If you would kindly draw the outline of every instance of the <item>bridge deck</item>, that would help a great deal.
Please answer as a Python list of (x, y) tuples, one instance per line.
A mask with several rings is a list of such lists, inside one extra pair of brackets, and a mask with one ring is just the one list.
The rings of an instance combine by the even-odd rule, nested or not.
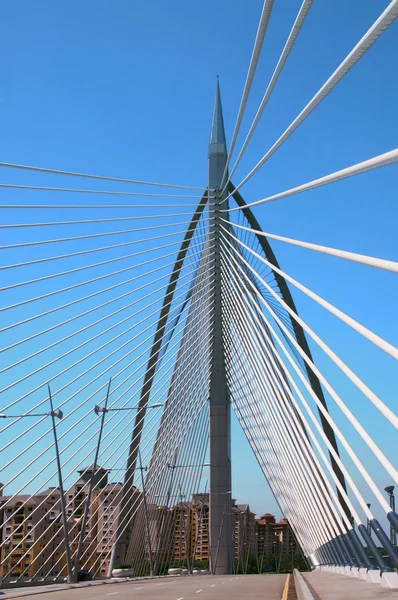
[(35, 590), (35, 594), (30, 594), (28, 589), (20, 589), (19, 593), (15, 590), (4, 590), (4, 595), (0, 594), (1, 599), (22, 598), (26, 600), (35, 600), (41, 596), (44, 600), (203, 600), (238, 600), (281, 600), (287, 575), (209, 576), (202, 576), (164, 578), (103, 585), (93, 585), (89, 587), (69, 586), (65, 585), (62, 589), (45, 593)]
[(303, 573), (303, 576), (310, 588), (313, 594), (315, 600), (393, 600), (397, 600), (398, 596), (397, 590), (382, 588), (380, 585), (371, 583), (337, 574), (321, 572), (312, 572), (310, 573)]

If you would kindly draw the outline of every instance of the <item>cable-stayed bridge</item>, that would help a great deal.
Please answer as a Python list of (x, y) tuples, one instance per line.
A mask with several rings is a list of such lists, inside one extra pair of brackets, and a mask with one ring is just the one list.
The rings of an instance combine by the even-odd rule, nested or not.
[[(232, 495), (231, 420), (233, 411), (290, 529), (291, 545), (300, 549), (309, 569), (308, 583), (317, 591), (347, 575), (363, 586), (373, 584), (375, 599), (381, 588), (398, 588), (397, 516), (394, 503), (395, 451), (379, 442), (381, 428), (388, 439), (395, 439), (398, 422), (392, 397), (385, 398), (356, 373), (310, 325), (310, 316), (297, 311), (295, 299), (301, 294), (386, 356), (389, 369), (396, 369), (398, 347), (282, 269), (274, 249), (274, 242), (345, 261), (355, 268), (382, 272), (385, 291), (398, 269), (396, 260), (320, 244), (267, 231), (255, 216), (256, 206), (297, 197), (305, 192), (390, 165), (398, 161), (398, 149), (389, 150), (297, 186), (246, 203), (243, 187), (337, 86), (398, 16), (398, 0), (391, 2), (252, 169), (240, 180), (235, 173), (309, 12), (311, 1), (303, 0), (257, 112), (238, 152), (239, 132), (274, 2), (265, 1), (229, 148), (226, 141), (220, 89), (217, 81), (208, 157), (208, 181), (204, 187), (146, 181), (1, 162), (1, 212), (1, 376), (0, 572), (3, 585), (38, 582), (74, 581), (87, 571), (96, 579), (111, 577), (117, 569), (133, 568), (137, 577), (166, 575), (171, 568), (191, 574), (201, 568), (213, 576), (247, 573), (252, 554), (258, 574), (263, 572), (264, 556), (274, 552), (274, 538), (269, 544), (241, 521)], [(362, 399), (358, 404), (338, 391), (339, 378), (345, 377)], [(336, 380), (317, 365), (318, 352), (324, 353), (335, 367)], [(26, 194), (27, 201), (18, 205), (11, 194)], [(363, 419), (364, 407), (370, 405), (374, 419)]]

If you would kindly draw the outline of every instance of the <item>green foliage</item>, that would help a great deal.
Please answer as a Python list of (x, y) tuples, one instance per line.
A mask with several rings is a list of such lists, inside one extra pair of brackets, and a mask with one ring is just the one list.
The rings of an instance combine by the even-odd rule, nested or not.
[(250, 555), (248, 557), (244, 557), (234, 563), (234, 574), (250, 574), (265, 573), (288, 572), (292, 572), (292, 566), (300, 571), (307, 570), (308, 568), (304, 558), (300, 553), (297, 553), (292, 556), (282, 555), (279, 565), (279, 558), (277, 561), (274, 554), (270, 554), (262, 556)]
[[(193, 567), (194, 568), (202, 570), (208, 570), (209, 568), (209, 560), (201, 560), (195, 559), (195, 561)], [(190, 560), (190, 564), (193, 565), (192, 558)]]

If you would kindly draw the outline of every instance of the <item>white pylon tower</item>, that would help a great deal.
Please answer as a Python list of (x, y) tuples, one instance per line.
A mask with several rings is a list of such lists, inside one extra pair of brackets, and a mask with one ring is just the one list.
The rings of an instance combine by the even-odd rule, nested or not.
[[(227, 197), (227, 192), (222, 193), (222, 181), (227, 159), (227, 152), (219, 85), (217, 80), (217, 85), (209, 150), (209, 228), (214, 254), (213, 305), (213, 329), (210, 389), (210, 550), (210, 566), (213, 573), (221, 575), (231, 573), (232, 569), (231, 487), (231, 459), (230, 455), (231, 439), (230, 402), (227, 385), (224, 350), (221, 293), (221, 276), (220, 203)], [(225, 209), (229, 206), (225, 201), (221, 207)]]

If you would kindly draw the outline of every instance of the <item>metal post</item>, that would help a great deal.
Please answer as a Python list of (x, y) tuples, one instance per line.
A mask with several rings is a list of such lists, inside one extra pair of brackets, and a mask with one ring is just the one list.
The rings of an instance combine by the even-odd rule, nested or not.
[[(212, 573), (221, 575), (231, 573), (231, 500), (225, 497), (226, 492), (231, 489), (230, 426), (230, 402), (227, 385), (223, 338), (221, 291), (221, 236), (220, 203), (227, 198), (227, 192), (221, 193), (221, 183), (227, 159), (227, 153), (223, 120), (218, 81), (217, 86), (209, 151), (209, 227), (210, 239), (214, 249), (212, 254), (213, 258), (212, 320), (213, 330), (210, 387), (210, 515), (210, 560)], [(222, 209), (228, 209), (228, 202), (223, 202)], [(226, 514), (224, 514), (223, 507), (226, 502)], [(228, 213), (221, 214), (228, 220)], [(213, 562), (217, 552), (217, 562)]]
[(141, 473), (142, 486), (144, 507), (146, 522), (147, 533), (148, 543), (149, 565), (150, 571), (150, 576), (153, 577), (152, 553), (151, 545), (150, 532), (150, 528), (148, 512), (146, 498), (145, 483), (144, 478), (143, 471), (147, 469), (142, 466), (141, 452), (138, 448), (139, 466)]
[(99, 453), (106, 413), (111, 383), (111, 377), (109, 381), (103, 410), (102, 411), (100, 426), (97, 443), (94, 460), (85, 506), (81, 527), (76, 555), (75, 557), (74, 570), (74, 577), (77, 581), (77, 573), (79, 569), (79, 563), (85, 535), (85, 530), (87, 522), (89, 510), (90, 509), (92, 492), (94, 485), (95, 475)]
[[(167, 516), (165, 519), (165, 514), (163, 510), (160, 526), (158, 530), (158, 538), (157, 547), (155, 555), (154, 573), (155, 575), (158, 573), (158, 569), (160, 562), (160, 555), (162, 544), (164, 529), (165, 521), (167, 525)], [(174, 457), (174, 465), (168, 465), (168, 468), (172, 469), (171, 474), (171, 478), (169, 483), (168, 490), (166, 496), (166, 507), (168, 510), (170, 501), (173, 485), (174, 476), (175, 472), (176, 451)], [(166, 534), (168, 533), (166, 530)]]
[[(371, 537), (371, 534), (372, 530), (370, 525), (370, 521), (371, 520), (367, 519), (367, 531), (370, 537)], [(371, 504), (369, 503), (368, 502), (367, 507), (370, 508)]]
[(55, 416), (57, 416), (54, 410), (51, 392), (49, 384), (48, 385), (48, 390), (51, 413), (52, 425), (56, 455), (59, 485), (61, 509), (62, 514), (64, 537), (65, 550), (67, 563), (67, 579), (68, 583), (73, 583), (73, 573), (70, 550), (69, 539), (65, 501), (60, 458), (59, 451), (55, 420)]
[[(385, 490), (389, 496), (390, 506), (392, 513), (395, 513), (395, 505), (394, 486), (386, 486)], [(390, 539), (391, 543), (394, 548), (397, 548), (397, 538), (396, 531), (394, 527), (392, 522), (390, 520)]]

